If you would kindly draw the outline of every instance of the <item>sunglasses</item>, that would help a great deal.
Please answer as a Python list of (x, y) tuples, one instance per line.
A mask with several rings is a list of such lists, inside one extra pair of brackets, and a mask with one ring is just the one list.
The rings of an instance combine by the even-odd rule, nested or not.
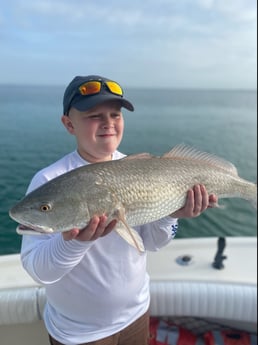
[(104, 81), (106, 82), (98, 81), (88, 81), (80, 86), (79, 89), (80, 94), (85, 96), (90, 95), (96, 94), (100, 92), (103, 86), (106, 87), (107, 90), (112, 93), (121, 96), (123, 96), (123, 91), (120, 85), (117, 83), (113, 81)]
[(92, 81), (85, 82), (85, 83), (79, 86), (79, 88), (74, 91), (71, 96), (69, 101), (66, 114), (67, 114), (71, 106), (72, 101), (76, 95), (77, 94), (79, 94), (83, 96), (89, 96), (94, 95), (100, 93), (103, 88), (104, 88), (110, 92), (110, 93), (123, 97), (123, 91), (120, 85), (117, 83), (113, 81), (103, 81), (95, 80), (97, 81), (92, 80)]

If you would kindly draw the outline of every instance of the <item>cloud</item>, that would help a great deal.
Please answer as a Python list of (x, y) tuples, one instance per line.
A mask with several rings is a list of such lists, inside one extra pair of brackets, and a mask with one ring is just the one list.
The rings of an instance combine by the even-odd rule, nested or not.
[(256, 0), (166, 0), (142, 2), (131, 1), (126, 3), (116, 0), (110, 0), (107, 5), (106, 0), (91, 1), (87, 0), (57, 0), (53, 1), (47, 0), (34, 1), (10, 0), (0, 8), (0, 38), (4, 48), (0, 58), (1, 65), (6, 66), (4, 73), (12, 74), (12, 66), (8, 61), (17, 59), (28, 76), (33, 79), (33, 74), (28, 71), (36, 71), (44, 64), (44, 80), (54, 80), (52, 73), (56, 71), (56, 83), (64, 80), (66, 74), (78, 73), (82, 70), (94, 71), (117, 76), (118, 80), (125, 79), (132, 84), (136, 81), (134, 73), (140, 76), (138, 83), (145, 85), (160, 77), (168, 85), (174, 81), (174, 85), (212, 85), (222, 83), (241, 84), (255, 85), (256, 59)]

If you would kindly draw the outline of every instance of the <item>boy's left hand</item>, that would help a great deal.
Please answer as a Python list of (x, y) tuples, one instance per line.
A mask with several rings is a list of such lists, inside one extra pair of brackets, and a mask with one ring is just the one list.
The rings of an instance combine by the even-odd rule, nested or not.
[(209, 207), (212, 207), (217, 204), (218, 199), (216, 195), (213, 194), (209, 195), (204, 185), (195, 185), (193, 188), (188, 191), (186, 202), (184, 207), (183, 207), (172, 214), (170, 215), (174, 218), (190, 218), (197, 217)]
[(89, 223), (88, 224), (85, 228), (80, 230), (81, 229), (76, 228), (66, 231), (62, 233), (64, 240), (67, 241), (75, 239), (81, 241), (93, 241), (108, 234), (113, 230), (116, 225), (117, 221), (116, 220), (112, 220), (108, 225), (107, 222), (108, 217), (105, 215), (101, 215), (103, 216), (93, 216)]

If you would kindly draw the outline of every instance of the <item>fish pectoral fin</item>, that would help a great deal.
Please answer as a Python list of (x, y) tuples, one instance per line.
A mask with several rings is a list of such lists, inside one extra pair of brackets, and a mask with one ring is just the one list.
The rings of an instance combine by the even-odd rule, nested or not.
[(119, 221), (117, 225), (114, 230), (128, 243), (134, 247), (140, 252), (144, 252), (145, 250), (143, 242), (141, 236), (132, 228), (127, 224), (125, 217), (125, 211), (123, 207), (118, 207), (114, 213), (115, 218)]
[(120, 221), (116, 227), (115, 230), (125, 241), (137, 249), (141, 253), (145, 251), (145, 250), (142, 239), (138, 233), (133, 229), (128, 226), (128, 224), (121, 221)]

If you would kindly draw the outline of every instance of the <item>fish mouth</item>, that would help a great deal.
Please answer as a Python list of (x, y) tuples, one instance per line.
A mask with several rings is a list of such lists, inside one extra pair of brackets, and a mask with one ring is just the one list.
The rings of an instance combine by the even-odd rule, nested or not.
[(24, 234), (30, 235), (28, 234), (37, 235), (51, 233), (55, 232), (53, 230), (53, 229), (48, 228), (44, 228), (28, 225), (19, 224), (16, 229), (16, 232), (21, 235), (26, 235)]

